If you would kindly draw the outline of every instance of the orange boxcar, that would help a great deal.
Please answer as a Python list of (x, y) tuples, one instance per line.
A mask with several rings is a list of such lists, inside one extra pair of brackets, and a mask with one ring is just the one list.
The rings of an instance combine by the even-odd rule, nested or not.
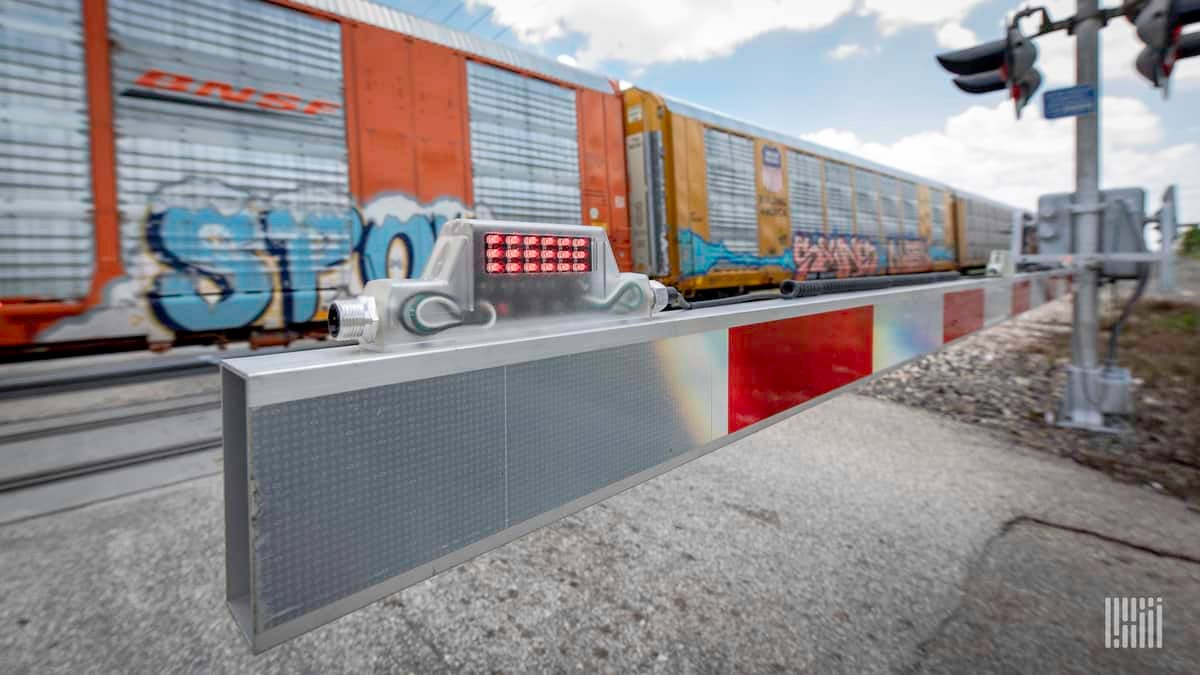
[(11, 84), (19, 90), (0, 103), (0, 131), (21, 161), (0, 167), (0, 346), (8, 352), (121, 338), (163, 344), (305, 329), (319, 325), (332, 298), (357, 292), (367, 279), (419, 275), (442, 223), (459, 215), (539, 222), (581, 223), (606, 227), (622, 268), (630, 267), (621, 99), (615, 82), (364, 1), (247, 1), (230, 13), (225, 4), (194, 0), (185, 6), (166, 0), (83, 0), (66, 10), (31, 0), (14, 0), (8, 13), (27, 19), (11, 26), (0, 56), (26, 73)]

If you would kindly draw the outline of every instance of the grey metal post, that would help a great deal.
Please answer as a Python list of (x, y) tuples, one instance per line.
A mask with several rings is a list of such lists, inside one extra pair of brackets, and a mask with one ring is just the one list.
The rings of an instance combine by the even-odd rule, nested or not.
[[(1098, 104), (1096, 112), (1076, 117), (1076, 179), (1075, 252), (1080, 255), (1095, 254), (1099, 249), (1099, 150), (1100, 83), (1099, 72), (1099, 32), (1101, 20), (1098, 14), (1098, 0), (1077, 0), (1077, 15), (1081, 20), (1075, 25), (1077, 62), (1076, 66), (1077, 84), (1095, 86)], [(1103, 428), (1103, 418), (1098, 405), (1098, 268), (1093, 265), (1079, 271), (1074, 302), (1074, 317), (1072, 357), (1064, 403), (1064, 423), (1071, 426)]]
[(1015, 211), (1012, 220), (1012, 231), (1010, 234), (1010, 259), (1014, 265), (1023, 252), (1023, 243), (1025, 219), (1024, 213), (1020, 211)]
[(1158, 289), (1160, 293), (1171, 293), (1175, 291), (1175, 259), (1174, 252), (1177, 222), (1177, 213), (1175, 199), (1175, 186), (1170, 186), (1164, 194), (1159, 214), (1158, 223), (1161, 239), (1161, 247), (1160, 252), (1162, 257), (1159, 267)]

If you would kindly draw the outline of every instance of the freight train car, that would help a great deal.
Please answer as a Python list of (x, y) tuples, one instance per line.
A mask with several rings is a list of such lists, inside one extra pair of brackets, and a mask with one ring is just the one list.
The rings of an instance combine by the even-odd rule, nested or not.
[[(992, 216), (1001, 213), (994, 203), (971, 197), (963, 200), (949, 187), (651, 92), (632, 87), (624, 92), (634, 270), (665, 278), (686, 292), (777, 284), (784, 279), (863, 276), (947, 270), (960, 267), (959, 251), (972, 265), (979, 250), (1009, 247), (1007, 238), (996, 244)], [(976, 241), (981, 232), (990, 237)]]
[(527, 221), (583, 223), (605, 227), (624, 267), (629, 261), (621, 98), (615, 82), (361, 0), (260, 1), (252, 0), (7, 0), (0, 5), (0, 79), (0, 138), (7, 160), (0, 163), (0, 349), (130, 338), (154, 344), (248, 336), (253, 333), (320, 326), (329, 302), (377, 277), (419, 275), (442, 223), (460, 215)]
[(606, 229), (621, 268), (646, 272), (694, 295), (774, 285), (785, 279), (879, 275), (982, 265), (1001, 241), (1006, 206), (639, 89), (622, 92), (612, 80), (360, 0), (7, 0), (0, 5), (4, 39), (0, 46), (0, 137), (6, 160), (0, 163), (0, 357), (122, 341), (153, 346), (247, 338), (258, 343), (313, 332), (321, 335), (328, 304), (374, 278), (419, 275), (443, 223), (457, 216), (596, 225)]

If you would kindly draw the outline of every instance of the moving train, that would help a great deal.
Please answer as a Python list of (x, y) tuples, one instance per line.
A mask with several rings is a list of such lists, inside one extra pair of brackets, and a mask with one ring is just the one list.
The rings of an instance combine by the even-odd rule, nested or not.
[(456, 217), (596, 225), (606, 229), (621, 268), (657, 277), (691, 296), (735, 293), (788, 280), (980, 268), (992, 249), (1006, 249), (1016, 208), (638, 88), (360, 0), (11, 0), (0, 8), (6, 38), (0, 46), (0, 138), (7, 161), (0, 162), (0, 358), (124, 346), (153, 347), (247, 339), (260, 346), (323, 333), (329, 302), (358, 292), (371, 278), (419, 276), (442, 224)]

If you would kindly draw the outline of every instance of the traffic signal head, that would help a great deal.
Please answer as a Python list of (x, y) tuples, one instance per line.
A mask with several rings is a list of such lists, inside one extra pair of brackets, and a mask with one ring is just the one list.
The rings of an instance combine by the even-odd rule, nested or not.
[(1041, 75), (1034, 67), (1037, 57), (1037, 49), (1033, 42), (1022, 34), (1017, 26), (1012, 25), (1005, 38), (968, 48), (938, 55), (937, 60), (946, 70), (958, 76), (952, 81), (960, 90), (973, 94), (990, 93), (1008, 88), (1015, 105), (1017, 117), (1041, 84)]
[(1129, 17), (1136, 27), (1138, 36), (1146, 45), (1136, 59), (1137, 70), (1156, 87), (1163, 89), (1165, 97), (1170, 75), (1176, 60), (1200, 54), (1200, 34), (1182, 34), (1183, 27), (1200, 20), (1200, 0), (1150, 0)]
[(1021, 33), (1015, 24), (1009, 27), (1006, 43), (1005, 58), (1005, 74), (1009, 87), (1010, 95), (1014, 102), (1016, 115), (1019, 119), (1022, 110), (1040, 86), (1041, 82), (1040, 72), (1034, 67), (1038, 52), (1035, 44)]

